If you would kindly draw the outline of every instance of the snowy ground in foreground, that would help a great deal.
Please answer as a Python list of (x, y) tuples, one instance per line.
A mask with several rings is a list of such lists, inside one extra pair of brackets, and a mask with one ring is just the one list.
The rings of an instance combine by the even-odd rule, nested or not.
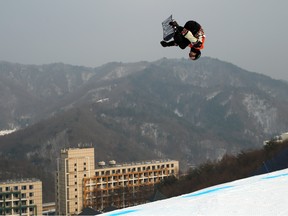
[(259, 215), (263, 216), (278, 215), (288, 215), (288, 168), (280, 171), (239, 180), (211, 187), (188, 194), (168, 199), (128, 208), (118, 210), (104, 214), (112, 216), (121, 215), (126, 215), (130, 216), (141, 215), (149, 216), (156, 215), (174, 216), (179, 215), (183, 216), (200, 215), (242, 215)]

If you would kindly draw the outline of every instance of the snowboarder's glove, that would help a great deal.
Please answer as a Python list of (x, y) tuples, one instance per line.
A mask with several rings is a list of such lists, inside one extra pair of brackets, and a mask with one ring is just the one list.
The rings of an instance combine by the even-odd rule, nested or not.
[(202, 42), (201, 41), (197, 41), (193, 46), (193, 47), (198, 48), (200, 48), (202, 46)]
[(168, 25), (171, 25), (173, 27), (178, 27), (179, 26), (177, 22), (176, 21), (172, 21), (168, 23), (170, 24)]

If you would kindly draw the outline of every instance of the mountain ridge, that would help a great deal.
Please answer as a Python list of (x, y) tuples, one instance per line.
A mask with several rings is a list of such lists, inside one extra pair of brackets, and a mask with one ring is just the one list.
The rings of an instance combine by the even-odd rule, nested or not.
[[(226, 154), (235, 154), (245, 149), (253, 149), (262, 147), (263, 141), (274, 135), (287, 130), (288, 122), (287, 110), (288, 106), (288, 100), (285, 96), (288, 92), (288, 86), (284, 81), (274, 80), (267, 76), (246, 71), (232, 64), (215, 59), (205, 57), (194, 63), (185, 59), (168, 59), (164, 58), (154, 62), (144, 62), (128, 63), (114, 62), (95, 68), (67, 65), (61, 63), (39, 66), (15, 65), (11, 63), (0, 63), (1, 80), (5, 78), (6, 82), (0, 82), (0, 89), (6, 90), (0, 92), (0, 104), (2, 129), (14, 129), (6, 127), (16, 125), (21, 129), (11, 134), (0, 137), (1, 155), (8, 159), (16, 158), (25, 161), (32, 166), (45, 167), (46, 173), (51, 173), (55, 170), (57, 158), (61, 148), (77, 147), (79, 143), (91, 143), (96, 153), (96, 161), (105, 160), (115, 160), (121, 162), (168, 158), (179, 160), (182, 170), (209, 160), (220, 159)], [(6, 105), (7, 103), (19, 110), (17, 115), (13, 115)], [(25, 99), (19, 97), (15, 94), (9, 95), (14, 91), (23, 94)], [(27, 107), (23, 112), (22, 103), (27, 103)], [(21, 90), (16, 91), (14, 87), (18, 84)]]

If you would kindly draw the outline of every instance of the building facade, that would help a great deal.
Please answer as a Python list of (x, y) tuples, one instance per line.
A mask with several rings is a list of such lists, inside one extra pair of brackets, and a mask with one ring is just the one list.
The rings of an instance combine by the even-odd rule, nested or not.
[(37, 179), (23, 179), (19, 180), (13, 180), (0, 182), (0, 215), (20, 215), (24, 216), (37, 215), (42, 215), (42, 182)]
[(67, 215), (78, 214), (81, 212), (83, 204), (83, 179), (87, 177), (92, 177), (94, 172), (94, 164), (95, 166), (94, 157), (94, 148), (75, 148), (71, 149), (67, 149), (61, 150), (60, 157), (57, 162), (56, 183), (56, 213), (59, 215)]
[(172, 175), (178, 177), (179, 171), (179, 162), (174, 160), (152, 161), (117, 165), (115, 161), (110, 161), (107, 165), (103, 162), (99, 162), (95, 170), (94, 159), (94, 148), (78, 148), (76, 149), (70, 149), (62, 150), (60, 158), (58, 160), (58, 164), (56, 176), (56, 214), (63, 215), (68, 215), (79, 214), (83, 208), (90, 207), (96, 210), (101, 210), (112, 205), (118, 208), (122, 208), (147, 202), (148, 198), (154, 191), (154, 185), (158, 183), (166, 177)]
[(110, 161), (108, 166), (99, 165), (101, 166), (95, 170), (95, 176), (83, 179), (83, 207), (91, 207), (99, 210), (104, 209), (112, 205), (118, 208), (122, 208), (145, 203), (150, 199), (154, 192), (154, 185), (161, 182), (165, 178), (172, 175), (178, 177), (179, 169), (179, 162), (174, 160), (165, 160), (157, 161), (153, 160), (153, 161), (116, 165), (115, 161)]

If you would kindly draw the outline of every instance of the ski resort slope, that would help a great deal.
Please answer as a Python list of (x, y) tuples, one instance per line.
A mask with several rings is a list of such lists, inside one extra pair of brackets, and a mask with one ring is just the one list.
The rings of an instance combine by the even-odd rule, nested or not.
[(116, 216), (120, 215), (135, 216), (140, 216), (145, 215), (149, 216), (156, 215), (174, 216), (179, 215), (183, 216), (202, 215), (222, 215), (236, 216), (257, 215), (261, 216), (280, 215), (288, 215), (288, 169), (283, 170), (239, 180), (211, 187), (188, 194), (168, 199), (128, 208), (118, 210), (104, 214), (102, 215)]

